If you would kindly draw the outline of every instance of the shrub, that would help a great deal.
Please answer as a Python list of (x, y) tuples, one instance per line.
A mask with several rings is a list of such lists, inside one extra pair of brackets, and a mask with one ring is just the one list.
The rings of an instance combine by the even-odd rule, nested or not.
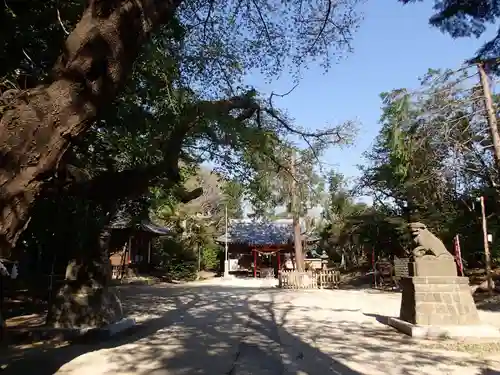
[(180, 280), (194, 280), (197, 275), (197, 257), (191, 246), (180, 239), (172, 238), (168, 238), (163, 241), (159, 250), (159, 267), (169, 276), (173, 279)]
[(215, 245), (211, 244), (204, 247), (202, 251), (202, 269), (209, 271), (217, 271), (220, 267), (219, 257), (220, 249)]

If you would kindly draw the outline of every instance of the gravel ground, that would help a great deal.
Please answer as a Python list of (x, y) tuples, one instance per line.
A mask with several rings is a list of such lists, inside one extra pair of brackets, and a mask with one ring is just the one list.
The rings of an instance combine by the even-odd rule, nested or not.
[[(74, 345), (68, 348), (47, 350), (42, 354), (16, 362), (4, 370), (3, 374), (130, 375), (182, 375), (187, 374), (222, 375), (325, 375), (329, 374), (344, 375), (406, 375), (463, 374), (471, 375), (500, 374), (500, 362), (495, 361), (495, 353), (500, 353), (500, 343), (484, 342), (416, 341), (383, 324), (385, 317), (398, 315), (400, 294), (363, 291), (325, 290), (309, 291), (284, 291), (254, 282), (213, 280), (173, 287), (165, 285), (145, 286), (128, 286), (121, 288), (128, 313), (138, 319), (139, 327), (125, 336), (99, 345)], [(485, 322), (500, 324), (500, 312), (486, 311), (480, 313)]]

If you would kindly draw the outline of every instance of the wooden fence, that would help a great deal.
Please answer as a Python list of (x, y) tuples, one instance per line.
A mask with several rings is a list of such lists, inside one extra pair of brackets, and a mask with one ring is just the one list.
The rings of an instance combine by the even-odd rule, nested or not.
[(316, 289), (337, 288), (340, 280), (340, 272), (336, 270), (322, 270), (320, 271), (309, 271), (305, 272), (291, 271), (281, 271), (279, 275), (279, 287), (286, 289)]

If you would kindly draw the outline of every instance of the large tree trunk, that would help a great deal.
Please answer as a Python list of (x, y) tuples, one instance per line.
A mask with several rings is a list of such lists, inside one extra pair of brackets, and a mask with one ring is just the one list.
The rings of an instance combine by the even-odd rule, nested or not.
[(111, 279), (111, 268), (108, 249), (111, 231), (107, 226), (101, 231), (98, 244), (94, 244), (85, 254), (78, 255), (68, 263), (64, 285), (58, 290), (47, 317), (47, 323), (58, 328), (71, 328), (100, 327), (120, 320), (123, 316), (121, 304), (117, 296), (109, 287)]
[(116, 96), (118, 89), (123, 85), (141, 46), (155, 26), (170, 21), (182, 0), (91, 0), (81, 19), (67, 39), (61, 56), (54, 69), (53, 81), (49, 84), (21, 93), (0, 119), (0, 252), (7, 252), (14, 247), (20, 235), (28, 223), (30, 208), (56, 169), (65, 152), (71, 145), (72, 140), (83, 135), (88, 129), (100, 109)]
[[(47, 323), (52, 326), (62, 328), (100, 327), (120, 320), (123, 316), (120, 300), (109, 286), (111, 279), (111, 267), (109, 257), (109, 247), (111, 231), (107, 226), (117, 211), (118, 201), (133, 196), (139, 196), (146, 193), (152, 179), (156, 178), (161, 170), (167, 169), (167, 173), (170, 177), (165, 185), (170, 188), (177, 184), (180, 179), (177, 166), (170, 161), (168, 165), (162, 164), (116, 172), (106, 172), (94, 179), (74, 186), (69, 192), (77, 193), (100, 204), (111, 207), (106, 226), (100, 230), (98, 241), (93, 242), (88, 250), (72, 259), (67, 266), (65, 282), (56, 295), (47, 318)], [(200, 187), (188, 192), (181, 187), (173, 191), (179, 200), (185, 203), (200, 196), (203, 191)], [(173, 155), (178, 155), (174, 150)]]

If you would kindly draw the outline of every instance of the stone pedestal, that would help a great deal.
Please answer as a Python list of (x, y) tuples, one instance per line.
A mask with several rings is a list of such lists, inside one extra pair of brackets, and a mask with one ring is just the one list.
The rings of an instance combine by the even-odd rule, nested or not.
[(422, 277), (431, 276), (450, 277), (454, 277), (458, 276), (456, 264), (453, 258), (446, 258), (442, 259), (430, 258), (424, 257), (417, 259), (413, 262), (410, 262), (408, 266), (409, 276), (417, 276)]
[(468, 337), (479, 338), (500, 338), (500, 331), (494, 327), (481, 324), (479, 317), (469, 286), (469, 281), (467, 277), (449, 276), (415, 276), (401, 278), (402, 298), (399, 318), (389, 318), (388, 323), (395, 328), (411, 336), (426, 338), (464, 338)]
[(433, 276), (418, 276), (414, 277), (406, 277), (401, 279), (402, 295), (402, 300), (400, 312), (400, 319), (413, 324), (424, 325), (470, 325), (479, 324), (479, 317), (469, 286), (469, 281), (467, 277)]

